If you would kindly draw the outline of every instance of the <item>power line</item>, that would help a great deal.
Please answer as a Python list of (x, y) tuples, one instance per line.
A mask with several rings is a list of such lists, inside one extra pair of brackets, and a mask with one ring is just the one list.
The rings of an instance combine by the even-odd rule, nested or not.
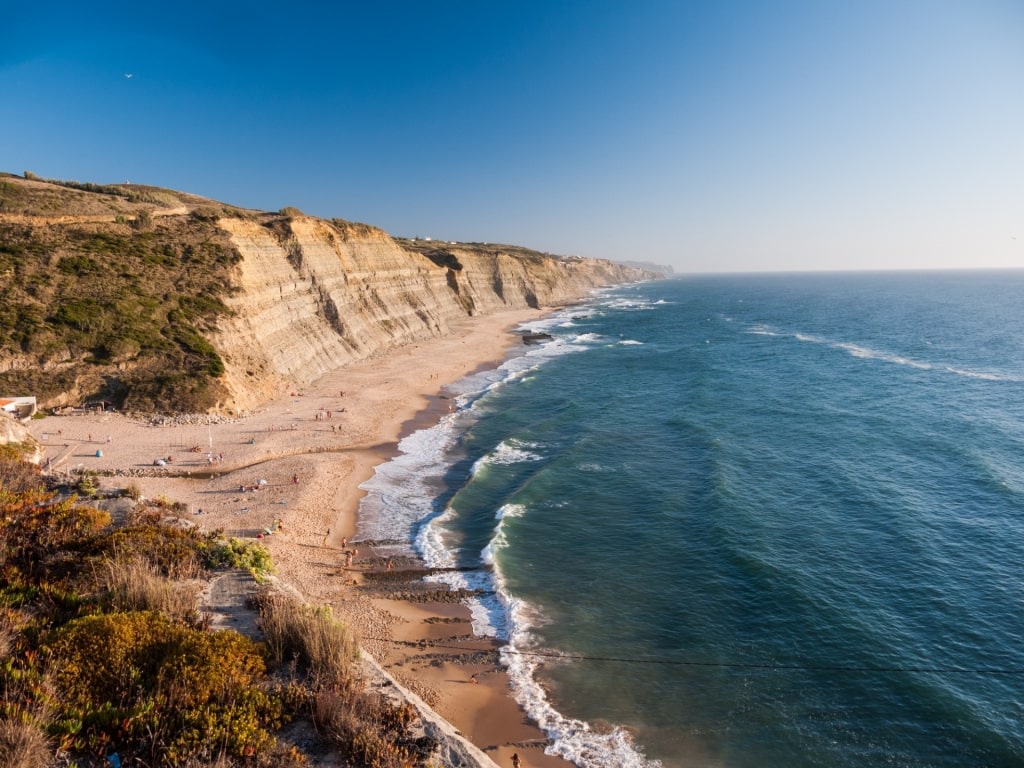
[[(631, 664), (648, 664), (713, 668), (773, 671), (815, 671), (857, 673), (879, 673), (883, 674), (902, 673), (948, 674), (1013, 675), (1024, 675), (1024, 669), (945, 667), (919, 667), (791, 664), (693, 661), (687, 660), (591, 656), (579, 654), (565, 654), (550, 652), (516, 650), (504, 647), (501, 652), (517, 656), (547, 658), (558, 660), (609, 662)], [(384, 638), (365, 638), (371, 640), (398, 645), (426, 648), (437, 648), (466, 651), (466, 647), (433, 643), (428, 645), (422, 642), (396, 640)]]

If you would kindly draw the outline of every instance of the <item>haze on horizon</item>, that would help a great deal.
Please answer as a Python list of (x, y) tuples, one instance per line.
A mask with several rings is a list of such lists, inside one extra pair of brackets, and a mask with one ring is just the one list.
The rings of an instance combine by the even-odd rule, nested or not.
[(169, 6), (125, 2), (13, 4), (4, 11), (4, 43), (0, 48), (0, 170), (82, 181), (155, 184), (267, 211), (293, 205), (312, 215), (365, 221), (396, 235), (513, 243), (551, 252), (670, 264), (679, 272), (844, 269), (1023, 267), (1024, 257), (1024, 4), (1016, 0), (952, 0), (723, 2), (569, 0), (565, 2), (345, 2), (202, 4), (188, 0)]

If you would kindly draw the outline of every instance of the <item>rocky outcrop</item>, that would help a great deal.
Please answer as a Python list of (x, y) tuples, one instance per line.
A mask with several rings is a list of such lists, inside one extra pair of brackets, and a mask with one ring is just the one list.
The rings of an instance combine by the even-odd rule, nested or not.
[(227, 301), (233, 316), (221, 320), (211, 340), (225, 362), (225, 381), (232, 398), (220, 407), (237, 411), (248, 409), (346, 364), (422, 338), (445, 334), (455, 320), (508, 309), (553, 306), (576, 300), (595, 287), (655, 277), (653, 273), (600, 260), (568, 259), (537, 254), (526, 257), (496, 249), (453, 245), (445, 249), (445, 258), (436, 258), (403, 246), (379, 229), (294, 215), (272, 221), (225, 217), (218, 224), (227, 231), (241, 258), (236, 268), (234, 292)]
[(5, 413), (0, 413), (0, 445), (18, 445), (22, 447), (24, 459), (38, 464), (42, 459), (44, 453), (43, 449), (25, 426)]

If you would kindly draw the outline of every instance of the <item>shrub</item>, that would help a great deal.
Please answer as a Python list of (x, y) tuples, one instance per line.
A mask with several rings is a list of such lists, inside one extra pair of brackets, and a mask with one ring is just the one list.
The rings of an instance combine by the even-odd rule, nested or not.
[(203, 564), (209, 568), (237, 568), (248, 570), (258, 582), (270, 574), (274, 572), (273, 562), (268, 550), (262, 545), (233, 538), (223, 539), (210, 537), (200, 547)]
[[(7, 615), (9, 637), (6, 643), (8, 647), (0, 657), (0, 690), (3, 694), (0, 700), (0, 721), (42, 727), (50, 720), (54, 705), (54, 693), (52, 682), (43, 670), (38, 653), (26, 647), (31, 643), (29, 636), (34, 634), (36, 630), (27, 619), (22, 619), (22, 625), (16, 629), (11, 623), (13, 612)], [(7, 765), (1, 759), (0, 764)]]
[(262, 653), (254, 642), (236, 632), (193, 632), (181, 635), (162, 672), (161, 684), (165, 694), (180, 714), (180, 727), (177, 733), (168, 733), (166, 760), (176, 765), (189, 756), (202, 753), (215, 744), (222, 753), (240, 756), (251, 755), (268, 750), (275, 740), (267, 728), (280, 726), (282, 710), (280, 701), (257, 686), (265, 673)]
[(57, 264), (57, 268), (61, 273), (80, 277), (89, 274), (98, 274), (102, 273), (102, 269), (95, 259), (82, 254), (77, 254), (72, 256), (68, 256), (60, 258)]
[(97, 489), (94, 476), (88, 473), (83, 473), (79, 476), (75, 486), (75, 490), (79, 495), (87, 497), (92, 497), (96, 495)]
[(55, 501), (55, 494), (40, 488), (17, 491), (0, 485), (0, 559), (6, 560), (8, 566), (28, 572), (37, 571), (49, 558), (65, 549), (73, 549), (92, 536), (109, 526), (111, 519), (109, 514), (95, 508), (78, 505), (77, 496)]
[(281, 725), (281, 702), (259, 686), (266, 671), (260, 646), (233, 631), (205, 632), (186, 627), (152, 611), (83, 617), (54, 632), (45, 645), (60, 703), (52, 728), (66, 750), (97, 751), (115, 739), (143, 746), (151, 765), (181, 765), (194, 758), (205, 758), (218, 753), (241, 757), (267, 752), (274, 740), (270, 730)]
[(79, 331), (89, 333), (106, 331), (108, 323), (105, 307), (90, 296), (80, 299), (71, 300), (59, 307), (49, 320), (53, 323), (68, 326)]
[(153, 218), (152, 213), (148, 210), (140, 210), (131, 223), (132, 227), (137, 230), (147, 230), (151, 228), (153, 224)]

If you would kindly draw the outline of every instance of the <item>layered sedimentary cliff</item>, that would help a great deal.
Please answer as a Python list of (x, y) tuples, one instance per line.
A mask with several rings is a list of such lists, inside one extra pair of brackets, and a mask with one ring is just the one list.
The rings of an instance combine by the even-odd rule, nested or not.
[(594, 287), (659, 277), (657, 271), (600, 260), (557, 257), (513, 246), (399, 240), (372, 226), (306, 216), (291, 208), (275, 213), (245, 210), (192, 195), (151, 187), (55, 182), (0, 173), (0, 395), (36, 395), (42, 408), (100, 401), (138, 411), (243, 411), (348, 363), (415, 340), (446, 333), (455, 322), (505, 309), (550, 307), (577, 299)]
[(446, 333), (453, 322), (475, 315), (515, 308), (554, 306), (577, 299), (594, 287), (650, 278), (656, 274), (606, 261), (505, 253), (501, 248), (452, 244), (421, 249), (406, 248), (379, 229), (297, 216), (271, 222), (233, 218), (220, 220), (242, 258), (237, 266), (237, 290), (227, 302), (235, 313), (222, 321), (211, 339), (226, 364), (225, 380), (232, 399), (220, 405), (229, 411), (251, 408), (290, 385), (298, 386), (347, 363), (420, 338)]

